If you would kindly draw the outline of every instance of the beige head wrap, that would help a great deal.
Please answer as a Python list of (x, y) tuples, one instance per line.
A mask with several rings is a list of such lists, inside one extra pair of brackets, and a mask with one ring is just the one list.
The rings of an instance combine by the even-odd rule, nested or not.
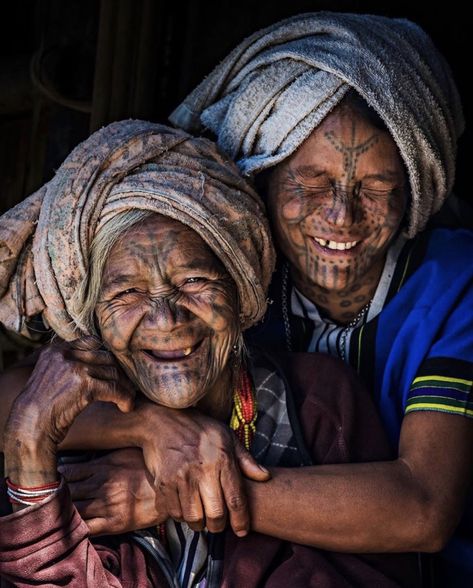
[(460, 101), (449, 68), (426, 34), (412, 22), (379, 16), (320, 12), (295, 16), (260, 31), (245, 39), (186, 99), (170, 117), (172, 123), (190, 132), (198, 132), (207, 127), (216, 134), (218, 145), (236, 161), (244, 174), (254, 174), (281, 161), (293, 153), (351, 88), (355, 89), (382, 118), (397, 144), (409, 175), (412, 196), (408, 232), (411, 237), (424, 227), (430, 216), (438, 210), (452, 189), (454, 180), (456, 143), (464, 125)]
[(242, 327), (246, 328), (262, 317), (266, 307), (266, 292), (274, 266), (274, 254), (262, 204), (256, 194), (241, 177), (233, 163), (226, 160), (209, 140), (192, 138), (186, 133), (148, 122), (130, 120), (111, 124), (92, 135), (72, 152), (49, 183), (0, 218), (0, 322), (10, 329), (28, 335), (27, 320), (40, 312), (57, 334), (68, 341), (82, 334), (78, 329), (71, 303), (79, 285), (88, 273), (90, 245), (98, 229), (116, 214), (129, 209), (142, 209), (171, 217), (194, 229), (218, 256), (237, 285), (239, 296)]

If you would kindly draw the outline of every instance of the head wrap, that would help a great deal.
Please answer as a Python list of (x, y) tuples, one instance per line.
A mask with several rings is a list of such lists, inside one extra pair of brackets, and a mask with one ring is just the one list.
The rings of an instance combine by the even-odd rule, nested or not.
[(357, 91), (382, 118), (399, 149), (410, 179), (411, 199), (408, 233), (411, 237), (423, 228), (431, 215), (438, 210), (452, 188), (454, 180), (456, 143), (464, 124), (460, 100), (448, 66), (427, 35), (415, 24), (407, 20), (368, 15), (320, 12), (299, 15), (277, 23), (250, 36), (231, 52), (170, 116), (172, 124), (196, 133), (206, 127), (215, 133), (219, 145), (236, 161), (245, 175), (254, 174), (283, 160), (293, 153), (351, 88)]
[(217, 255), (235, 282), (238, 289), (242, 327), (246, 328), (262, 317), (266, 307), (266, 292), (274, 266), (274, 254), (262, 204), (257, 195), (241, 177), (235, 165), (224, 158), (209, 140), (192, 138), (187, 133), (147, 122), (130, 120), (114, 123), (100, 130), (73, 150), (49, 183), (0, 218), (0, 320), (7, 328), (29, 335), (25, 321), (41, 312), (48, 323), (63, 339), (70, 340), (84, 333), (78, 330), (72, 303), (78, 287), (88, 274), (90, 245), (97, 231), (116, 214), (131, 209), (140, 209), (157, 213), (176, 219), (196, 231)]

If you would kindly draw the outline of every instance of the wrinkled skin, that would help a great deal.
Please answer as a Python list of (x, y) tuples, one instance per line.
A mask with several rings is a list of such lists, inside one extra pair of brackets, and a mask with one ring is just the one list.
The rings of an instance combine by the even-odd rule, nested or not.
[[(127, 449), (115, 451), (90, 461), (61, 466), (60, 470), (70, 485), (71, 494), (80, 513), (89, 526), (92, 534), (118, 533), (159, 524), (169, 517), (187, 522), (194, 530), (201, 530), (205, 527), (216, 533), (225, 529), (227, 509), (232, 528), (239, 535), (244, 535), (249, 528), (248, 503), (240, 470), (253, 480), (264, 481), (268, 476), (267, 470), (258, 466), (224, 425), (195, 411), (175, 411), (173, 415), (169, 410), (148, 403), (137, 407), (137, 420), (141, 420), (142, 437), (138, 444), (143, 450)], [(164, 438), (155, 434), (158, 427)]]
[(295, 153), (276, 167), (269, 180), (268, 206), (277, 242), (290, 264), (295, 285), (310, 299), (323, 308), (337, 321), (346, 322), (352, 319), (363, 305), (372, 297), (380, 276), (389, 244), (398, 231), (405, 212), (407, 193), (404, 167), (396, 145), (389, 133), (378, 128), (348, 105), (342, 104), (329, 114)]
[(96, 308), (96, 316), (103, 341), (145, 395), (159, 404), (173, 408), (184, 408), (196, 405), (206, 395), (205, 404), (216, 415), (224, 417), (229, 409), (230, 374), (225, 369), (230, 353), (239, 333), (235, 288), (224, 268), (210, 249), (196, 233), (178, 221), (159, 215), (153, 215), (132, 228), (111, 250), (103, 277), (102, 292)]
[(88, 525), (92, 535), (121, 533), (144, 528), (160, 523), (167, 513), (163, 504), (160, 509), (151, 477), (146, 468), (141, 450), (134, 448), (129, 448), (111, 452), (90, 462), (63, 465), (58, 468), (67, 481), (72, 498), (77, 509)]
[[(56, 480), (56, 459), (57, 447), (65, 437), (72, 423), (83, 410), (96, 401), (112, 402), (123, 412), (132, 411), (135, 393), (128, 380), (121, 371), (110, 353), (101, 349), (101, 343), (91, 336), (73, 343), (57, 341), (45, 348), (40, 355), (32, 374), (22, 392), (15, 400), (5, 427), (5, 469), (10, 479), (23, 486), (36, 486)], [(54, 373), (54, 384), (50, 379)]]

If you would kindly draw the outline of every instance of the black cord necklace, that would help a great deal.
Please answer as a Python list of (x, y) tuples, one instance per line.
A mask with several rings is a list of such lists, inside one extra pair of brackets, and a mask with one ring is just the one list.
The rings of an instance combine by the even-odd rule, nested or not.
[[(285, 262), (282, 269), (282, 279), (281, 283), (282, 287), (281, 296), (283, 322), (284, 326), (285, 338), (286, 347), (287, 351), (292, 351), (292, 337), (291, 326), (289, 316), (288, 291), (289, 269), (289, 263)], [(361, 323), (369, 311), (373, 299), (370, 299), (367, 304), (364, 305), (357, 314), (343, 329), (340, 338), (340, 345), (339, 354), (342, 360), (346, 362), (348, 359), (346, 355), (346, 342), (349, 333)]]

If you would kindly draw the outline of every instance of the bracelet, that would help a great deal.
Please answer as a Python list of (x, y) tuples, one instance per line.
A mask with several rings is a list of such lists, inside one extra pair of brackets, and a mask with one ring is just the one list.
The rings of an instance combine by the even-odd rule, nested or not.
[(35, 487), (21, 487), (15, 484), (8, 478), (6, 479), (7, 489), (7, 493), (9, 500), (12, 504), (19, 504), (27, 506), (31, 506), (39, 503), (54, 494), (60, 485), (60, 481), (58, 481)]

